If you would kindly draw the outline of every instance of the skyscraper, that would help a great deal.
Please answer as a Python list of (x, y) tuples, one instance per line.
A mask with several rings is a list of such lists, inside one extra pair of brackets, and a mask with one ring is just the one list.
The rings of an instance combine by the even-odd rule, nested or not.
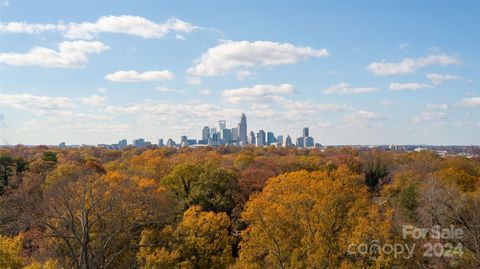
[(164, 145), (164, 140), (162, 139), (158, 139), (158, 145), (159, 147), (163, 147)]
[(210, 128), (207, 126), (205, 126), (202, 131), (202, 140), (206, 142), (207, 142), (210, 137)]
[(267, 145), (270, 145), (275, 143), (276, 141), (275, 136), (273, 132), (267, 132)]
[(304, 147), (311, 148), (309, 147), (314, 147), (314, 141), (313, 137), (304, 137)]
[(221, 133), (221, 139), (223, 143), (227, 144), (232, 142), (232, 133), (230, 129), (222, 129), (220, 135)]
[(265, 130), (260, 130), (257, 134), (256, 142), (256, 146), (265, 146), (266, 142), (266, 135), (264, 131)]
[(252, 145), (255, 145), (256, 143), (255, 133), (252, 131), (251, 130), (249, 139), (248, 143)]
[(285, 140), (285, 147), (291, 147), (292, 145), (292, 140), (290, 136), (288, 134)]
[(239, 129), (237, 128), (232, 128), (231, 131), (232, 138), (232, 142), (236, 142), (239, 141)]
[(284, 141), (283, 137), (284, 139), (283, 135), (279, 135), (277, 138), (277, 143), (283, 145)]
[(239, 141), (245, 143), (247, 143), (247, 124), (246, 115), (243, 113), (242, 112), (241, 120), (239, 124)]
[(309, 129), (310, 128), (307, 127), (303, 128), (303, 137), (309, 137)]
[(296, 147), (300, 147), (303, 148), (304, 146), (304, 137), (299, 137), (298, 139), (297, 137), (296, 143)]
[(222, 129), (226, 129), (226, 120), (219, 120), (219, 123), (220, 133)]

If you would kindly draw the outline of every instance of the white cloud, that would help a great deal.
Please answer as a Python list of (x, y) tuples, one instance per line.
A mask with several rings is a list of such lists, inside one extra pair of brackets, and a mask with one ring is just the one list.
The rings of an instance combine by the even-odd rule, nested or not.
[(427, 104), (426, 107), (427, 110), (444, 110), (448, 109), (448, 105), (446, 104)]
[(239, 88), (233, 89), (227, 89), (222, 92), (222, 96), (224, 97), (226, 101), (230, 103), (237, 104), (244, 102), (255, 102), (253, 103), (262, 102), (268, 102), (274, 100), (277, 95), (282, 94), (287, 94), (294, 93), (295, 89), (293, 85), (287, 84), (274, 85), (268, 84), (262, 84), (260, 85), (256, 85), (252, 87)]
[(20, 109), (41, 112), (61, 111), (66, 109), (70, 109), (74, 107), (72, 100), (70, 98), (60, 97), (37, 96), (25, 93), (23, 94), (6, 94), (0, 93), (0, 105), (11, 107), (16, 109)]
[(0, 53), (0, 62), (10, 65), (19, 66), (38, 66), (47, 67), (70, 68), (84, 67), (88, 61), (87, 54), (100, 53), (110, 48), (103, 43), (96, 41), (92, 42), (82, 41), (78, 41), (72, 42), (66, 41), (58, 44), (58, 52), (52, 49), (41, 47), (35, 47), (27, 53)]
[(212, 91), (209, 89), (202, 89), (198, 91), (200, 92), (199, 93), (202, 95), (210, 95)]
[(124, 71), (118, 71), (114, 73), (106, 75), (105, 78), (110, 81), (117, 82), (128, 82), (151, 81), (163, 81), (172, 80), (176, 77), (172, 72), (168, 70), (156, 71), (149, 71), (141, 73), (133, 70)]
[(459, 79), (459, 76), (446, 74), (440, 74), (430, 73), (426, 75), (427, 79), (429, 79), (433, 84), (437, 85), (442, 83), (447, 80), (455, 80)]
[(316, 50), (309, 47), (297, 47), (289, 43), (281, 43), (266, 41), (238, 41), (224, 40), (218, 45), (209, 49), (198, 59), (194, 62), (194, 66), (188, 69), (188, 73), (193, 76), (198, 76), (211, 77), (225, 74), (234, 69), (243, 68), (249, 68), (257, 66), (271, 66), (287, 64), (293, 64), (312, 57), (324, 57), (329, 55), (329, 52), (325, 49)]
[(96, 90), (100, 93), (106, 93), (108, 90), (109, 89), (103, 88), (99, 88)]
[(354, 94), (367, 93), (374, 92), (378, 91), (378, 89), (373, 87), (357, 87), (355, 88), (350, 86), (348, 83), (343, 82), (336, 85), (333, 85), (323, 91), (324, 94), (337, 94), (341, 95), (346, 94)]
[(383, 120), (386, 118), (373, 112), (369, 111), (360, 110), (356, 112), (344, 116), (344, 121), (350, 123), (355, 123), (361, 121), (372, 121)]
[(84, 104), (99, 107), (105, 106), (106, 104), (107, 99), (105, 97), (97, 95), (91, 95), (91, 96), (80, 98), (80, 101)]
[(178, 90), (170, 88), (163, 86), (161, 86), (156, 88), (157, 91), (163, 93), (174, 92), (179, 93), (183, 93), (186, 91), (182, 90)]
[(374, 62), (367, 66), (369, 70), (376, 75), (384, 76), (387, 75), (396, 75), (413, 73), (415, 71), (423, 67), (431, 65), (437, 65), (444, 66), (454, 64), (459, 64), (460, 60), (456, 57), (447, 55), (429, 55), (429, 56), (418, 58), (417, 59), (407, 58), (400, 62)]
[(470, 98), (465, 98), (461, 101), (461, 105), (468, 106), (480, 106), (480, 97), (472, 97)]
[(414, 123), (418, 123), (427, 122), (437, 121), (445, 118), (448, 114), (447, 112), (439, 111), (422, 111), (418, 116), (414, 117)]
[(388, 85), (390, 89), (395, 91), (408, 90), (418, 90), (425, 89), (430, 87), (430, 85), (422, 83), (392, 83)]
[(196, 77), (187, 77), (186, 80), (187, 84), (192, 85), (200, 85), (202, 82), (200, 78)]
[(172, 18), (163, 23), (157, 23), (142, 17), (138, 16), (122, 15), (124, 16), (102, 16), (95, 22), (70, 23), (68, 24), (61, 23), (55, 24), (31, 24), (24, 22), (12, 22), (0, 24), (0, 32), (19, 33), (41, 33), (47, 31), (57, 31), (62, 32), (64, 36), (70, 39), (92, 39), (96, 33), (116, 33), (127, 34), (147, 38), (162, 38), (171, 32), (182, 33), (189, 33), (198, 28), (198, 27), (176, 18)]

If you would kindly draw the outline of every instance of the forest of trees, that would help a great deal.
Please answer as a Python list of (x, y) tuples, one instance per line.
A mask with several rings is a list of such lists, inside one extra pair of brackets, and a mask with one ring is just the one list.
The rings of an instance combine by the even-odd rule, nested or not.
[[(96, 147), (58, 148), (17, 146), (0, 149), (0, 268), (76, 268), (80, 269), (113, 268), (480, 268), (480, 160), (461, 157), (441, 157), (430, 151), (403, 153), (348, 148), (306, 149), (262, 147), (244, 148), (233, 147), (168, 149), (164, 148), (128, 148), (121, 150), (108, 150)], [(381, 245), (388, 243), (417, 244), (413, 255), (407, 258), (379, 251), (367, 254), (349, 251), (351, 244), (372, 244), (376, 242)], [(438, 225), (446, 228), (455, 227), (463, 232), (462, 238), (405, 238), (402, 233), (406, 225), (422, 228)], [(425, 256), (425, 242), (459, 246), (453, 255)]]

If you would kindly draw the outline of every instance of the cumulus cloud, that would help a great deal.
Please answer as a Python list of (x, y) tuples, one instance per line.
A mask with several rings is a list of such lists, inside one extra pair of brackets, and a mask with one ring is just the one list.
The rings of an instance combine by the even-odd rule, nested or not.
[(260, 102), (266, 102), (274, 100), (277, 95), (282, 94), (290, 94), (295, 92), (295, 89), (293, 85), (289, 84), (272, 85), (270, 84), (263, 84), (259, 85), (256, 85), (252, 87), (239, 88), (231, 89), (227, 89), (222, 92), (222, 96), (226, 101), (230, 103), (237, 104), (244, 102), (252, 102), (256, 103)]
[(378, 91), (378, 89), (373, 87), (352, 87), (347, 83), (343, 82), (336, 85), (333, 85), (323, 91), (324, 94), (337, 94), (341, 95), (346, 94), (354, 94), (367, 93), (374, 92)]
[(344, 121), (349, 123), (353, 123), (361, 121), (372, 121), (383, 120), (386, 118), (373, 112), (369, 111), (360, 110), (356, 112), (348, 114), (344, 116)]
[(190, 33), (199, 27), (176, 18), (172, 18), (163, 23), (157, 23), (139, 16), (121, 15), (123, 16), (102, 16), (97, 21), (93, 22), (72, 23), (66, 24), (62, 23), (54, 24), (32, 24), (24, 22), (12, 22), (0, 24), (0, 32), (15, 33), (40, 33), (48, 31), (60, 31), (66, 38), (73, 39), (92, 39), (96, 33), (116, 33), (127, 34), (137, 36), (144, 38), (162, 38), (171, 32), (182, 33)]
[(11, 107), (17, 109), (21, 109), (41, 112), (58, 111), (74, 108), (74, 104), (70, 98), (63, 97), (59, 97), (37, 96), (26, 93), (20, 94), (6, 94), (0, 93), (0, 105)]
[(392, 83), (388, 85), (390, 89), (395, 91), (410, 90), (420, 90), (425, 89), (430, 87), (430, 85), (422, 83)]
[(438, 65), (443, 66), (455, 64), (459, 64), (460, 60), (456, 57), (442, 54), (443, 55), (427, 55), (429, 56), (414, 59), (410, 58), (406, 58), (400, 62), (374, 62), (368, 65), (368, 70), (372, 72), (373, 74), (381, 76), (390, 75), (396, 75), (407, 74), (412, 73), (421, 68), (431, 65)]
[(106, 105), (106, 103), (107, 99), (105, 97), (97, 95), (91, 95), (91, 96), (80, 98), (80, 100), (83, 104), (92, 106), (101, 107)]
[(444, 110), (448, 109), (448, 105), (446, 104), (427, 104), (426, 107), (427, 110)]
[(182, 90), (178, 90), (170, 88), (163, 86), (161, 86), (156, 88), (157, 91), (163, 93), (174, 92), (179, 93), (183, 93), (186, 91)]
[(63, 68), (73, 68), (84, 67), (88, 61), (87, 54), (100, 53), (110, 48), (103, 43), (96, 41), (92, 42), (84, 41), (73, 41), (75, 42), (66, 41), (58, 44), (58, 52), (52, 49), (41, 47), (35, 47), (26, 53), (0, 53), (0, 62), (10, 65), (19, 66), (37, 66)]
[(437, 121), (443, 119), (448, 115), (448, 113), (443, 111), (422, 111), (419, 115), (415, 116), (413, 120), (415, 124), (416, 123), (428, 122)]
[[(225, 74), (235, 69), (241, 68), (248, 68), (259, 66), (271, 66), (297, 63), (312, 57), (324, 57), (329, 55), (329, 52), (325, 49), (316, 50), (309, 47), (298, 47), (288, 43), (282, 43), (266, 41), (238, 41), (224, 40), (218, 45), (209, 49), (198, 59), (194, 62), (194, 66), (188, 69), (188, 73), (193, 76), (211, 77)], [(242, 69), (241, 74), (245, 74), (245, 70)]]
[(199, 90), (199, 94), (204, 95), (210, 95), (212, 91), (209, 89), (206, 88), (204, 89)]
[(176, 77), (172, 72), (168, 70), (156, 71), (149, 71), (141, 73), (133, 70), (124, 71), (118, 71), (114, 73), (106, 75), (105, 78), (110, 81), (117, 82), (128, 82), (151, 81), (167, 81), (172, 80)]
[(426, 75), (427, 79), (428, 79), (435, 85), (441, 84), (442, 83), (447, 80), (455, 80), (459, 79), (459, 76), (446, 74), (440, 74), (430, 73)]
[(470, 98), (465, 98), (461, 101), (461, 105), (468, 106), (480, 106), (480, 97), (472, 97)]

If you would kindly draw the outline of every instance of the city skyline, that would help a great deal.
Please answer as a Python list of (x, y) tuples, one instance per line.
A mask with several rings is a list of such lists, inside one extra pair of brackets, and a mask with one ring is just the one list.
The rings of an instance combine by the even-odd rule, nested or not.
[(393, 144), (480, 145), (480, 139), (480, 53), (480, 34), (478, 26), (479, 1), (366, 1), (360, 4), (349, 1), (313, 1), (303, 2), (279, 1), (274, 5), (261, 1), (234, 1), (227, 3), (211, 1), (123, 1), (113, 4), (109, 1), (68, 2), (11, 0), (0, 3), (0, 144), (57, 145), (62, 141), (72, 144), (96, 144), (141, 137), (156, 143), (159, 135), (178, 139), (182, 135), (199, 138), (203, 127), (216, 125), (219, 119), (237, 123), (239, 115), (246, 113), (251, 123), (247, 133), (242, 132), (242, 140), (250, 140), (250, 130), (275, 130), (276, 134), (290, 134), (294, 144), (302, 134), (302, 127), (310, 126), (310, 135), (325, 145), (378, 145)]
[[(112, 149), (121, 149), (129, 146), (142, 147), (155, 145), (161, 147), (165, 147), (176, 148), (181, 147), (216, 146), (227, 145), (243, 147), (244, 146), (256, 146), (261, 147), (266, 146), (307, 148), (320, 147), (321, 143), (315, 143), (314, 138), (309, 135), (309, 127), (302, 128), (302, 136), (296, 138), (296, 142), (293, 144), (290, 134), (276, 134), (270, 130), (266, 132), (261, 128), (256, 134), (252, 129), (250, 132), (250, 141), (248, 138), (248, 128), (246, 114), (242, 113), (240, 121), (237, 125), (233, 124), (235, 127), (229, 128), (226, 120), (218, 120), (218, 128), (210, 126), (204, 126), (201, 131), (200, 139), (193, 137), (189, 137), (186, 135), (181, 135), (179, 141), (171, 137), (166, 138), (162, 137), (158, 138), (157, 143), (140, 138), (136, 138), (132, 139), (132, 143), (128, 143), (128, 140), (124, 138), (113, 144), (107, 144), (101, 143), (96, 146)], [(70, 146), (64, 141), (57, 146), (62, 147)], [(163, 143), (166, 139), (167, 143)]]

